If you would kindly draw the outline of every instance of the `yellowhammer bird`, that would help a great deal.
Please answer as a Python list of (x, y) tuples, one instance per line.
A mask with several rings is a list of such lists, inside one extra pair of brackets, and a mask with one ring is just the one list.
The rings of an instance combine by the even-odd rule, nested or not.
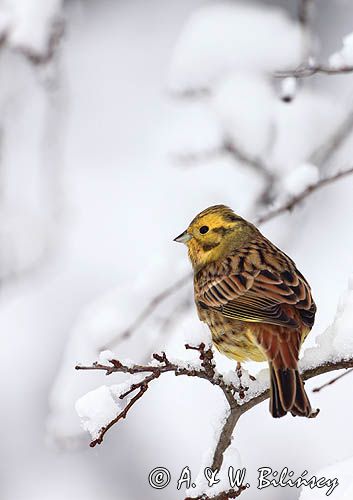
[(194, 271), (194, 286), (195, 300), (200, 320), (206, 322), (211, 331), (213, 343), (220, 352), (239, 362), (247, 360), (261, 361), (268, 360), (270, 369), (271, 385), (270, 411), (273, 417), (283, 417), (288, 411), (295, 415), (309, 417), (314, 416), (311, 406), (298, 370), (298, 358), (300, 347), (313, 325), (316, 309), (309, 285), (292, 260), (261, 234), (255, 226), (234, 213), (231, 209), (223, 205), (217, 205), (208, 208), (196, 216), (187, 229), (174, 241), (186, 243)]

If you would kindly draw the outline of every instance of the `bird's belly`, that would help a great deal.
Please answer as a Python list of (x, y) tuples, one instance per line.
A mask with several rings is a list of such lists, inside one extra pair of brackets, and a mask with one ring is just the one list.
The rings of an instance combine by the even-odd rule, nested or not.
[(211, 312), (204, 320), (210, 328), (212, 335), (212, 339), (215, 346), (221, 353), (232, 359), (241, 362), (248, 360), (257, 361), (265, 361), (266, 357), (255, 339), (254, 333), (257, 326), (249, 322), (245, 322), (226, 318), (219, 314)]

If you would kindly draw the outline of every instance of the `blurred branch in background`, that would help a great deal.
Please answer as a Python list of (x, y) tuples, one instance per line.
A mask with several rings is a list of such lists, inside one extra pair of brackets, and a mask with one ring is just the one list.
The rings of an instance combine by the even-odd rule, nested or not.
[(308, 60), (311, 55), (312, 57), (312, 44), (311, 21), (311, 12), (313, 8), (314, 4), (314, 0), (299, 0), (298, 17), (299, 22), (301, 26), (302, 32), (302, 58), (304, 61)]
[(350, 109), (346, 115), (344, 119), (332, 133), (330, 138), (321, 145), (310, 155), (309, 162), (317, 166), (322, 170), (327, 170), (327, 166), (329, 165), (330, 161), (349, 137), (353, 129), (353, 109)]
[(313, 43), (311, 30), (310, 26), (311, 12), (315, 4), (315, 0), (299, 0), (299, 7), (298, 18), (302, 27), (304, 46), (303, 55), (303, 63), (296, 68), (275, 72), (274, 76), (278, 78), (294, 77), (297, 78), (306, 78), (317, 74), (334, 75), (342, 75), (353, 72), (353, 34), (343, 37), (343, 47), (329, 58), (329, 64), (318, 63), (312, 51)]
[(265, 162), (262, 158), (256, 157), (252, 157), (233, 144), (232, 140), (225, 140), (222, 146), (198, 153), (180, 153), (174, 156), (175, 160), (182, 166), (188, 166), (199, 162), (203, 162), (221, 156), (219, 155), (230, 154), (235, 160), (239, 161), (252, 169), (262, 177), (268, 180), (272, 180), (274, 176), (271, 170), (272, 170)]
[[(67, 111), (63, 97), (66, 91), (63, 81), (59, 46), (65, 34), (65, 20), (62, 14), (62, 4), (60, 0), (42, 0), (38, 2), (27, 2), (15, 1), (3, 3), (0, 8), (1, 61), (3, 74), (2, 87), (1, 137), (0, 202), (0, 236), (2, 249), (0, 267), (0, 279), (9, 281), (37, 268), (52, 250), (57, 239), (57, 231), (56, 218), (61, 211), (61, 193), (58, 192), (62, 175), (64, 146), (63, 139), (64, 124), (62, 119)], [(14, 139), (15, 135), (22, 136), (27, 140), (22, 140), (20, 149)]]
[(32, 48), (28, 46), (18, 46), (16, 50), (23, 54), (29, 61), (35, 65), (44, 65), (49, 63), (53, 58), (65, 33), (65, 23), (64, 19), (60, 18), (55, 18), (52, 22), (46, 46), (42, 52), (37, 51)]
[(276, 208), (270, 210), (263, 215), (258, 217), (255, 221), (257, 224), (261, 224), (267, 222), (273, 218), (286, 212), (286, 211), (290, 211), (299, 204), (312, 193), (349, 175), (353, 173), (353, 167), (339, 172), (330, 176), (328, 176), (318, 181), (314, 184), (308, 186), (303, 192), (296, 196), (293, 196), (285, 202)]
[(152, 298), (151, 300), (141, 312), (129, 326), (125, 330), (121, 332), (116, 336), (112, 338), (107, 346), (103, 346), (110, 348), (132, 336), (135, 332), (144, 322), (149, 316), (153, 314), (157, 307), (166, 299), (172, 295), (186, 285), (190, 281), (192, 277), (191, 273), (184, 276), (178, 280), (170, 286), (166, 288)]
[(260, 157), (251, 156), (245, 152), (241, 150), (241, 148), (235, 145), (231, 139), (227, 139), (220, 147), (197, 153), (188, 153), (175, 155), (176, 162), (183, 166), (194, 166), (198, 163), (202, 163), (220, 157), (224, 155), (228, 155), (241, 164), (249, 168), (259, 175), (264, 180), (264, 186), (261, 193), (258, 197), (254, 204), (261, 206), (266, 206), (272, 201), (273, 201), (271, 193), (276, 181), (276, 177), (271, 167)]
[(2, 47), (6, 46), (10, 49), (21, 54), (28, 59), (29, 62), (35, 65), (44, 65), (48, 63), (52, 60), (65, 33), (65, 21), (62, 11), (62, 2), (55, 0), (41, 0), (38, 2), (27, 2), (24, 6), (23, 2), (15, 1), (1, 7), (1, 14), (2, 18), (1, 29), (1, 43)]
[(296, 78), (306, 78), (317, 74), (336, 75), (342, 75), (353, 72), (353, 66), (348, 66), (334, 67), (327, 65), (315, 63), (301, 66), (295, 69), (279, 71), (275, 72), (274, 76), (277, 78), (295, 77)]

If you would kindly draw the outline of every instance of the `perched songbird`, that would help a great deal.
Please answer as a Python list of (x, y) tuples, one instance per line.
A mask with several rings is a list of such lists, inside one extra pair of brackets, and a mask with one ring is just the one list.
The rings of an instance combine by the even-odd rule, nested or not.
[(261, 361), (268, 360), (271, 380), (270, 412), (275, 417), (283, 417), (288, 411), (294, 415), (310, 417), (316, 414), (312, 409), (298, 370), (298, 358), (300, 347), (313, 326), (316, 309), (309, 285), (292, 260), (260, 233), (258, 229), (224, 205), (217, 205), (208, 208), (196, 216), (187, 229), (174, 240), (186, 244), (194, 271), (194, 286), (195, 300), (200, 320), (206, 322), (211, 331), (213, 343), (220, 352), (239, 362), (247, 360)]

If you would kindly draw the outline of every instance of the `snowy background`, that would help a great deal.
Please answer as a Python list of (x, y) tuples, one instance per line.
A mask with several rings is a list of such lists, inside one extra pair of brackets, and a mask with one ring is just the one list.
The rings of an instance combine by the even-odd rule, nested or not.
[[(223, 394), (206, 382), (165, 376), (154, 384), (125, 421), (110, 431), (102, 445), (92, 449), (73, 406), (79, 397), (103, 384), (121, 383), (124, 377), (74, 371), (75, 363), (93, 361), (106, 346), (122, 357), (146, 363), (152, 351), (164, 349), (173, 356), (184, 358), (183, 342), (205, 334), (192, 305), (191, 282), (167, 299), (126, 341), (116, 341), (155, 295), (185, 275), (189, 269), (185, 249), (172, 242), (196, 213), (211, 204), (224, 203), (246, 217), (255, 218), (271, 200), (297, 193), (305, 184), (352, 165), (353, 137), (349, 136), (330, 159), (314, 154), (353, 109), (353, 74), (334, 76), (321, 75), (300, 80), (295, 91), (291, 80), (282, 88), (272, 72), (297, 66), (307, 54), (301, 28), (297, 23), (295, 2), (253, 2), (188, 0), (112, 1), (2, 0), (0, 4), (0, 33), (3, 41), (0, 56), (0, 270), (1, 280), (0, 325), (2, 333), (0, 496), (7, 500), (57, 500), (70, 497), (78, 500), (181, 499), (174, 482), (186, 464), (196, 477), (225, 410)], [(242, 494), (243, 499), (283, 500), (283, 489), (255, 490), (257, 468), (264, 465), (280, 470), (286, 465), (298, 475), (306, 468), (312, 475), (322, 468), (329, 477), (336, 476), (346, 485), (335, 491), (337, 498), (350, 498), (349, 483), (353, 452), (351, 376), (316, 395), (310, 391), (326, 378), (307, 382), (313, 406), (322, 408), (318, 419), (271, 419), (265, 402), (244, 416), (236, 429), (237, 460), (247, 468), (252, 489)], [(318, 307), (317, 322), (306, 343), (309, 348), (334, 320), (338, 302), (353, 272), (352, 194), (353, 176), (316, 192), (294, 211), (263, 225), (262, 231), (293, 257), (311, 284)], [(352, 39), (343, 38), (353, 31), (353, 6), (346, 0), (321, 0), (312, 17), (312, 55), (336, 65), (353, 63)], [(149, 470), (161, 465), (169, 468), (174, 480), (165, 491), (154, 490), (146, 483)], [(230, 144), (248, 158), (263, 159), (265, 173), (228, 151)], [(343, 299), (346, 318), (352, 318), (352, 294), (346, 291)], [(219, 370), (229, 370), (234, 365), (217, 356)], [(324, 498), (324, 492), (315, 491), (315, 497), (304, 491), (302, 500)], [(298, 499), (298, 490), (285, 489), (286, 500)], [(282, 102), (283, 93), (295, 98), (289, 103)], [(59, 48), (55, 47), (64, 25), (65, 31)]]

